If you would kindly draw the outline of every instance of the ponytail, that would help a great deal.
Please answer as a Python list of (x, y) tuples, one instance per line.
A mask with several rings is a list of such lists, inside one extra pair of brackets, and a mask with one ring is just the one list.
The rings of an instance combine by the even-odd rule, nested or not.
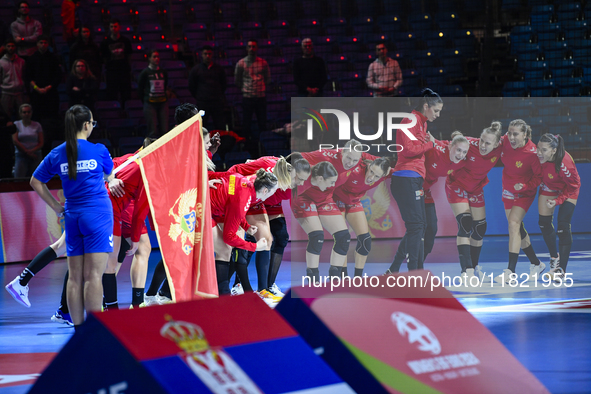
[(256, 174), (256, 178), (254, 182), (255, 191), (259, 192), (262, 188), (266, 188), (269, 190), (273, 189), (278, 183), (277, 177), (271, 172), (265, 171), (267, 170), (261, 168), (261, 169), (257, 170)]
[(292, 165), (287, 162), (285, 158), (281, 157), (277, 162), (273, 168), (272, 172), (276, 177), (278, 182), (278, 186), (281, 190), (285, 191), (291, 187), (291, 175)]
[(430, 108), (438, 104), (443, 103), (443, 101), (439, 95), (430, 88), (426, 88), (421, 91), (421, 96), (417, 102), (414, 109), (419, 112), (423, 113), (423, 109), (425, 102)]
[(562, 162), (566, 153), (564, 142), (562, 138), (559, 134), (555, 135), (550, 133), (546, 133), (540, 138), (540, 142), (548, 143), (552, 149), (556, 149), (556, 152), (554, 156), (555, 172), (559, 173), (561, 168)]
[(454, 146), (458, 144), (459, 143), (468, 143), (469, 145), (469, 142), (466, 137), (465, 137), (461, 131), (455, 130), (451, 135), (452, 140), (451, 141), (450, 146)]
[(65, 115), (65, 129), (66, 149), (68, 164), (68, 178), (75, 181), (77, 177), (77, 162), (78, 154), (77, 150), (78, 146), (77, 139), (77, 133), (82, 130), (85, 122), (89, 122), (93, 116), (90, 111), (85, 105), (75, 105), (68, 109)]
[(532, 131), (531, 127), (523, 120), (521, 119), (518, 119), (514, 120), (509, 123), (509, 127), (515, 127), (519, 128), (521, 132), (523, 132), (528, 140), (531, 140)]
[(483, 129), (483, 130), (481, 134), (482, 137), (482, 134), (487, 133), (494, 134), (496, 139), (497, 144), (500, 141), (502, 133), (502, 126), (501, 122), (497, 121), (493, 121), (490, 126), (490, 127)]

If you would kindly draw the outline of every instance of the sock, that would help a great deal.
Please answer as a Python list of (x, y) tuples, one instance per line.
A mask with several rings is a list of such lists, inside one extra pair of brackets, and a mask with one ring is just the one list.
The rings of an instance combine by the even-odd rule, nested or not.
[(354, 276), (357, 277), (362, 277), (363, 275), (363, 268), (359, 269), (360, 268), (355, 268), (355, 271)]
[(144, 288), (132, 288), (132, 305), (137, 306), (138, 306), (144, 302)]
[(150, 285), (146, 293), (147, 296), (155, 296), (165, 280), (166, 280), (166, 272), (164, 266), (163, 260), (160, 260), (156, 266), (152, 278)]
[(267, 282), (269, 286), (271, 286), (276, 282), (276, 278), (281, 265), (283, 254), (275, 253), (271, 252), (270, 255), (270, 263), (268, 280)]
[[(244, 265), (247, 269), (250, 262), (253, 252), (248, 251), (243, 249), (234, 249), (236, 252), (235, 257), (233, 252), (233, 258), (234, 256), (236, 260), (235, 267), (236, 270), (238, 265)], [(235, 280), (233, 286), (234, 286), (239, 283), (241, 283), (241, 280), (238, 274), (235, 276)], [(250, 282), (248, 285), (250, 289), (251, 287)], [(230, 279), (232, 275), (230, 273), (229, 277)]]
[(342, 273), (341, 277), (343, 276), (348, 277), (348, 270), (347, 266), (343, 266), (342, 268), (341, 266), (341, 273)]
[(57, 258), (55, 251), (51, 247), (47, 247), (35, 256), (35, 257), (23, 271), (21, 274), (20, 280), (19, 282), (21, 286), (26, 286), (31, 278), (40, 271), (52, 261)]
[(239, 280), (239, 282), (242, 286), (245, 293), (248, 292), (252, 292), (253, 290), (250, 283), (248, 271), (248, 268), (246, 264), (239, 264), (237, 263), (235, 267), (236, 269), (236, 275)]
[(530, 244), (531, 245), (524, 249), (522, 249), (532, 264), (537, 265), (535, 266), (540, 265), (540, 261), (537, 257), (533, 249), (533, 246)]
[(107, 308), (109, 310), (119, 309), (118, 305), (117, 294), (117, 285), (116, 274), (115, 273), (111, 274), (103, 274), (102, 281), (103, 285), (104, 301)]
[(571, 250), (571, 244), (567, 244), (569, 245), (560, 245), (559, 247), (560, 259), (559, 264), (560, 262), (560, 266), (566, 273), (566, 270)]
[(63, 288), (61, 296), (60, 305), (59, 309), (64, 313), (69, 313), (69, 310), (67, 302), (67, 284), (69, 276), (69, 271), (66, 271), (65, 277), (64, 279)]
[(470, 252), (472, 264), (472, 268), (476, 268), (477, 264), (478, 265), (480, 253), (481, 252), (482, 246), (470, 246)]
[(457, 247), (459, 255), (459, 259), (461, 267), (461, 273), (465, 272), (467, 268), (472, 268), (470, 250), (470, 245), (457, 245)]
[(513, 253), (509, 252), (509, 260), (508, 269), (510, 269), (514, 274), (515, 272), (516, 266), (519, 254), (517, 253)]
[(396, 253), (393, 262), (389, 268), (390, 272), (395, 273), (399, 272), (400, 271), (400, 267), (406, 257), (406, 253), (399, 248)]
[(170, 299), (172, 299), (169, 282), (168, 280), (165, 280), (159, 292), (158, 293), (162, 296), (164, 296)]
[(268, 285), (267, 281), (269, 273), (270, 257), (270, 251), (257, 251), (255, 257), (255, 259), (258, 285), (258, 291), (268, 289)]
[(340, 278), (341, 276), (341, 267), (330, 265), (328, 272), (328, 276), (332, 278), (332, 277), (336, 277), (335, 276)]
[(219, 295), (230, 294), (229, 283), (229, 261), (215, 260), (216, 269), (216, 273), (218, 288)]

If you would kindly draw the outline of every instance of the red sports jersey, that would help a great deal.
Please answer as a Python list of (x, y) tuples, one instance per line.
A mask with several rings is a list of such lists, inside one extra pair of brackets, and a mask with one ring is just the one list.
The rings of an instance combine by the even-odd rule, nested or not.
[[(502, 185), (504, 190), (514, 194), (521, 194), (531, 191), (535, 191), (540, 184), (542, 179), (541, 166), (538, 158), (536, 145), (529, 139), (524, 146), (517, 149), (513, 149), (507, 140), (503, 145), (501, 159), (504, 165), (502, 177)], [(518, 191), (514, 189), (514, 185), (522, 182), (523, 188)]]
[(265, 156), (258, 159), (244, 163), (235, 165), (231, 167), (226, 171), (229, 173), (237, 173), (246, 176), (256, 174), (257, 171), (262, 168), (271, 173), (279, 158), (272, 156)]
[(499, 146), (483, 157), (479, 150), (479, 138), (466, 137), (470, 143), (470, 147), (466, 159), (466, 165), (450, 174), (446, 180), (446, 184), (452, 187), (459, 187), (471, 194), (477, 194), (481, 193), (484, 187), (489, 181), (487, 175), (490, 170), (495, 166), (501, 154), (504, 137), (502, 137)]
[(344, 184), (353, 171), (359, 166), (359, 163), (354, 167), (348, 170), (345, 169), (342, 163), (342, 150), (333, 150), (321, 150), (310, 152), (302, 152), (302, 155), (310, 164), (312, 166), (324, 161), (330, 162), (335, 168), (338, 174), (338, 177), (335, 186), (327, 189), (324, 192), (315, 186), (311, 186), (311, 177), (305, 182), (303, 186), (298, 186), (298, 195), (306, 195), (308, 199), (318, 204), (325, 201), (332, 200), (332, 197), (334, 190)]
[[(398, 152), (398, 158), (393, 172), (405, 170), (416, 171), (421, 177), (425, 178), (425, 153), (434, 147), (432, 142), (425, 140), (427, 133), (427, 119), (424, 115), (417, 111), (413, 110), (412, 113), (417, 117), (417, 123), (414, 127), (407, 129), (418, 139), (415, 141), (411, 140), (402, 130), (398, 129), (396, 135), (396, 143), (403, 147), (402, 151)], [(406, 118), (401, 121), (402, 124), (411, 123), (410, 119)]]
[(256, 193), (253, 184), (245, 177), (239, 174), (224, 174), (211, 177), (213, 173), (209, 174), (210, 179), (220, 179), (223, 184), (216, 184), (216, 189), (210, 188), (211, 205), (212, 215), (217, 222), (223, 222), (224, 226), (223, 231), (223, 240), (227, 245), (241, 249), (252, 251), (256, 251), (256, 244), (251, 242), (247, 242), (236, 234), (240, 227), (246, 230), (251, 226), (245, 220), (246, 213), (256, 198)]
[(561, 165), (560, 171), (557, 173), (555, 169), (555, 162), (547, 162), (541, 165), (542, 177), (542, 186), (541, 184), (542, 193), (547, 192), (557, 192), (556, 204), (559, 205), (563, 203), (567, 199), (578, 199), (579, 192), (581, 184), (579, 175), (575, 164), (570, 154), (566, 152)]
[[(139, 242), (143, 225), (149, 210), (149, 206), (139, 166), (135, 161), (128, 165), (116, 174), (116, 178), (123, 181), (125, 193), (122, 197), (115, 197), (111, 195), (109, 190), (109, 195), (114, 209), (119, 213), (123, 212), (132, 199), (135, 204), (132, 219), (131, 236), (132, 242)], [(134, 154), (129, 154), (113, 159), (114, 165), (114, 169), (123, 164), (130, 157)]]
[(350, 205), (358, 201), (365, 193), (378, 185), (387, 179), (387, 175), (370, 185), (365, 184), (365, 180), (367, 165), (363, 160), (368, 160), (372, 161), (380, 157), (374, 156), (367, 153), (363, 153), (359, 164), (346, 179), (348, 180), (340, 187), (335, 189), (333, 195), (334, 200)]
[(433, 184), (437, 182), (440, 177), (448, 176), (459, 169), (463, 168), (466, 164), (466, 159), (462, 160), (457, 164), (450, 160), (449, 141), (437, 141), (435, 148), (430, 150), (425, 153), (425, 160), (426, 174), (423, 185), (423, 190), (429, 190)]

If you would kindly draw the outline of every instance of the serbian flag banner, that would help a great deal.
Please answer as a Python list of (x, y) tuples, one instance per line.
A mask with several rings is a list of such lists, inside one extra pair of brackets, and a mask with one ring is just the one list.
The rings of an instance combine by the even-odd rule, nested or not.
[(138, 153), (140, 167), (152, 214), (160, 249), (170, 283), (172, 297), (175, 302), (218, 296), (215, 266), (211, 220), (211, 207), (209, 197), (206, 158), (202, 135), (202, 122), (200, 114), (195, 116), (178, 126)]

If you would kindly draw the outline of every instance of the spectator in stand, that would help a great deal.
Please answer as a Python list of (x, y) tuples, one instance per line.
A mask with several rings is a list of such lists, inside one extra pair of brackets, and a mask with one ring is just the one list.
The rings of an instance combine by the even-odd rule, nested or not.
[(25, 66), (25, 61), (16, 54), (16, 45), (14, 39), (8, 39), (5, 45), (6, 53), (0, 60), (0, 77), (2, 92), (0, 100), (1, 105), (7, 115), (12, 119), (16, 118), (18, 108), (23, 104), (24, 100), (25, 84), (24, 86), (23, 74)]
[(122, 106), (131, 96), (131, 73), (130, 58), (132, 51), (131, 43), (128, 38), (121, 36), (120, 31), (121, 28), (119, 19), (113, 19), (109, 24), (110, 34), (101, 44), (101, 51), (105, 66), (106, 88), (106, 92), (108, 100), (118, 100), (120, 93)]
[(28, 177), (32, 176), (33, 172), (41, 162), (42, 158), (42, 153), (41, 149), (44, 144), (44, 136), (42, 126), (38, 122), (32, 121), (32, 116), (33, 110), (30, 104), (25, 103), (19, 107), (20, 120), (14, 123), (18, 131), (12, 135), (12, 140), (15, 147), (15, 159), (14, 178)]
[(74, 61), (80, 59), (85, 61), (87, 66), (100, 84), (102, 72), (102, 64), (101, 53), (98, 45), (94, 42), (90, 27), (83, 25), (78, 31), (76, 41), (72, 46), (70, 50), (70, 58), (71, 62), (68, 68), (72, 68)]
[(62, 3), (62, 10), (61, 14), (62, 20), (62, 25), (64, 29), (64, 39), (68, 44), (68, 46), (72, 46), (76, 38), (74, 32), (75, 27), (76, 29), (76, 11), (80, 5), (80, 0), (64, 0)]
[(66, 82), (66, 91), (70, 98), (69, 103), (70, 107), (77, 104), (82, 104), (89, 108), (92, 113), (94, 110), (94, 104), (96, 100), (99, 86), (99, 82), (90, 70), (86, 61), (81, 59), (77, 59), (73, 63), (70, 74), (68, 76)]
[[(188, 80), (189, 89), (196, 102), (198, 108), (205, 111), (204, 121), (207, 127), (213, 130), (226, 130), (226, 121), (224, 115), (224, 110), (227, 104), (225, 94), (227, 85), (225, 72), (221, 66), (213, 62), (213, 48), (208, 45), (203, 47), (201, 54), (201, 63), (196, 65), (190, 72)], [(213, 129), (210, 127), (213, 122)]]
[(12, 139), (11, 135), (17, 132), (16, 127), (9, 116), (0, 105), (0, 178), (8, 178), (12, 177), (12, 170), (14, 162), (14, 151), (12, 147)]
[(328, 79), (327, 76), (326, 66), (324, 60), (314, 54), (313, 44), (311, 38), (303, 38), (302, 45), (303, 56), (295, 59), (293, 65), (293, 71), (294, 81), (298, 89), (298, 95), (301, 97), (321, 97), (323, 94), (323, 89)]
[(18, 50), (18, 54), (21, 58), (25, 59), (35, 53), (36, 49), (36, 44), (38, 37), (42, 35), (42, 26), (40, 22), (30, 17), (29, 12), (30, 8), (28, 2), (23, 0), (18, 2), (18, 17), (11, 25), (11, 29), (12, 35), (16, 43)]
[(6, 50), (4, 45), (7, 40), (8, 39), (12, 36), (8, 34), (9, 30), (8, 25), (2, 20), (0, 20), (0, 58), (4, 55)]
[(37, 39), (37, 51), (27, 59), (25, 70), (25, 79), (30, 86), (31, 96), (31, 103), (35, 111), (35, 120), (41, 120), (56, 117), (59, 111), (59, 95), (57, 89), (62, 79), (63, 73), (60, 58), (48, 50), (49, 46), (49, 37), (42, 35)]
[(403, 81), (400, 67), (397, 61), (392, 59), (387, 56), (388, 50), (384, 43), (378, 43), (376, 46), (376, 51), (378, 58), (370, 64), (366, 81), (369, 88), (374, 91), (374, 97), (388, 97), (397, 96), (399, 87), (401, 86)]
[(166, 92), (168, 80), (167, 72), (159, 67), (160, 59), (158, 50), (150, 50), (147, 54), (149, 66), (141, 72), (138, 78), (138, 93), (143, 102), (143, 106), (144, 115), (146, 119), (148, 136), (150, 138), (157, 138), (165, 134), (168, 130), (168, 119), (169, 113)]
[(240, 60), (237, 64), (235, 70), (235, 84), (243, 92), (243, 129), (242, 133), (244, 137), (257, 139), (259, 135), (253, 135), (251, 128), (252, 118), (253, 114), (256, 114), (259, 130), (262, 131), (266, 130), (266, 88), (270, 80), (270, 70), (267, 62), (261, 58), (256, 56), (258, 48), (258, 44), (257, 40), (252, 39), (247, 42), (247, 56)]

